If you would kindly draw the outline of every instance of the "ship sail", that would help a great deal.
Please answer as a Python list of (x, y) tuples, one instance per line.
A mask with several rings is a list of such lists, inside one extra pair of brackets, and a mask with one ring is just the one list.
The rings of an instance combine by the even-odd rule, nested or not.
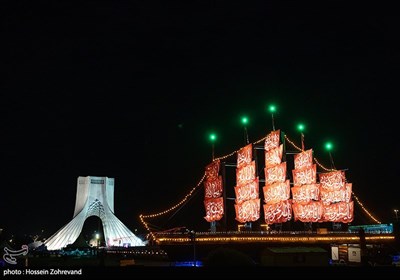
[(338, 170), (332, 171), (319, 174), (320, 184), (320, 194), (321, 200), (323, 207), (323, 214), (322, 219), (323, 221), (336, 222), (348, 223), (352, 221), (354, 216), (354, 203), (351, 198), (352, 190), (352, 183), (348, 183), (346, 180), (345, 173), (346, 172)]
[(253, 222), (259, 219), (260, 215), (259, 183), (259, 179), (256, 173), (255, 160), (253, 160), (253, 149), (252, 144), (249, 144), (239, 150), (237, 154), (236, 184), (234, 188), (236, 197), (234, 208), (235, 206), (236, 217), (235, 219), (241, 223)]
[(265, 204), (263, 205), (265, 222), (268, 224), (281, 223), (285, 222), (291, 219), (292, 212), (290, 200), (290, 181), (286, 177), (286, 162), (282, 162), (283, 148), (283, 144), (280, 143), (280, 130), (276, 130), (269, 133), (266, 138), (264, 143), (265, 157), (265, 166), (264, 170), (265, 176), (265, 185), (263, 188), (264, 200)]
[(311, 148), (294, 155), (294, 169), (292, 170), (293, 180), (293, 186), (291, 190), (292, 194), (292, 206), (295, 221), (308, 222), (320, 222), (322, 218), (323, 212), (322, 204), (319, 198), (320, 196), (320, 187), (317, 182), (316, 169), (316, 165), (313, 161), (313, 152)]
[(206, 177), (204, 183), (204, 203), (206, 215), (204, 218), (209, 222), (213, 222), (218, 221), (223, 217), (224, 213), (224, 207), (222, 193), (223, 195), (223, 184), (222, 177), (223, 176), (219, 175), (220, 171), (220, 160), (216, 160), (206, 166), (205, 175)]

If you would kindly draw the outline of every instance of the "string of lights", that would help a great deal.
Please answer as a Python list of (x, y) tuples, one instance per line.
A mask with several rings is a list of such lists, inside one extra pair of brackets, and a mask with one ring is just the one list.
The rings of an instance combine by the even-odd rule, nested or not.
[[(309, 234), (306, 236), (259, 236), (255, 237), (247, 236), (239, 236), (209, 237), (196, 236), (196, 242), (201, 243), (211, 244), (220, 243), (231, 243), (272, 242), (287, 243), (298, 242), (302, 242), (315, 244), (317, 242), (324, 242), (329, 243), (336, 242), (340, 242), (359, 243), (360, 237), (356, 234), (350, 235), (347, 233), (342, 235), (324, 236), (313, 236)], [(163, 236), (158, 239), (158, 242), (166, 244), (170, 243), (174, 244), (179, 243), (186, 243), (190, 241), (190, 237), (167, 237)], [(396, 238), (392, 235), (380, 235), (376, 236), (367, 236), (365, 240), (372, 241), (376, 241), (380, 242), (385, 241), (392, 241)]]
[(354, 198), (357, 203), (361, 208), (372, 220), (378, 224), (381, 224), (381, 222), (374, 217), (364, 206), (360, 201), (358, 197), (353, 193), (355, 192), (352, 192), (352, 194)]
[(147, 218), (153, 218), (161, 216), (166, 214), (174, 210), (186, 202), (202, 184), (206, 176), (205, 172), (202, 177), (199, 181), (196, 186), (192, 188), (190, 192), (186, 194), (184, 198), (176, 204), (169, 208), (161, 212), (152, 214), (144, 215), (142, 214), (139, 216), (140, 220), (146, 229), (148, 232), (149, 230), (150, 235), (154, 241), (156, 239), (155, 236), (148, 225), (145, 220)]
[[(192, 188), (189, 193), (185, 195), (183, 199), (176, 204), (165, 210), (161, 212), (146, 215), (140, 214), (139, 218), (141, 222), (149, 233), (152, 239), (156, 241), (156, 237), (145, 220), (145, 219), (150, 218), (155, 218), (169, 213), (177, 208), (187, 201), (202, 184), (206, 176), (205, 172), (204, 174), (195, 187)], [(372, 215), (363, 205), (360, 201), (358, 197), (352, 192), (353, 197), (354, 197), (356, 202), (361, 208), (372, 220), (378, 224), (382, 223)], [(218, 157), (213, 159), (213, 161), (220, 160), (224, 160), (233, 156), (237, 154), (241, 150), (238, 149), (226, 155)], [(303, 150), (287, 137), (285, 133), (284, 137), (287, 142), (293, 147), (300, 152)], [(335, 169), (325, 167), (320, 163), (316, 157), (313, 157), (314, 160), (319, 167), (325, 171), (335, 171)], [(266, 136), (252, 143), (253, 145), (258, 144), (265, 140), (268, 137)]]

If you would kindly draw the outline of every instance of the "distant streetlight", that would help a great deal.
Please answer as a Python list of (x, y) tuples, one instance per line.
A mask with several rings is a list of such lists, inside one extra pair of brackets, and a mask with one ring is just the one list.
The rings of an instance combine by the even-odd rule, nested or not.
[(396, 220), (397, 223), (398, 221), (398, 212), (399, 210), (398, 209), (394, 209)]

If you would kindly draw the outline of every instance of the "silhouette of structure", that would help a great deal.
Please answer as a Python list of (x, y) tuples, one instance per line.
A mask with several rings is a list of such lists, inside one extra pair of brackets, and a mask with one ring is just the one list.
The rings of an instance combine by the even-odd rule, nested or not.
[(117, 246), (143, 246), (147, 243), (136, 236), (114, 215), (114, 178), (88, 176), (84, 177), (80, 176), (77, 181), (77, 190), (75, 208), (73, 218), (71, 221), (60, 229), (48, 239), (44, 243), (48, 250), (57, 250), (75, 242), (82, 230), (85, 221), (88, 217), (95, 216), (99, 217), (102, 223), (104, 234), (104, 239), (106, 243), (106, 247)]

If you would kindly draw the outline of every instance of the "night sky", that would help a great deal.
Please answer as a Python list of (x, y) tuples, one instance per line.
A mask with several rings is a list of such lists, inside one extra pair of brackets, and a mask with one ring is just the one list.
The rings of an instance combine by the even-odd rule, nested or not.
[[(329, 153), (323, 148), (327, 139), (335, 144), (332, 154), (336, 169), (345, 169), (348, 180), (353, 183), (353, 191), (373, 214), (384, 223), (393, 221), (395, 209), (400, 207), (398, 197), (398, 150), (397, 143), (398, 123), (399, 56), (398, 15), (393, 7), (359, 3), (356, 7), (337, 1), (325, 1), (323, 6), (295, 1), (269, 1), (233, 3), (229, 1), (185, 1), (179, 2), (126, 1), (1, 1), (2, 77), (0, 107), (1, 144), (0, 149), (1, 170), (0, 227), (10, 232), (36, 233), (43, 229), (49, 236), (72, 219), (75, 203), (77, 177), (82, 176), (105, 176), (115, 178), (115, 215), (132, 230), (144, 231), (139, 221), (139, 214), (157, 213), (176, 204), (198, 183), (213, 155), (208, 133), (216, 131), (215, 156), (223, 156), (244, 146), (243, 131), (239, 118), (245, 114), (251, 120), (247, 127), (250, 143), (267, 135), (272, 129), (271, 115), (266, 108), (273, 102), (278, 110), (274, 115), (275, 127), (283, 131), (300, 146), (300, 133), (295, 129), (298, 122), (305, 123), (305, 147), (314, 149), (314, 155), (326, 166), (330, 166)], [(187, 223), (189, 227), (207, 228), (201, 191), (175, 217), (157, 223), (167, 228)]]

